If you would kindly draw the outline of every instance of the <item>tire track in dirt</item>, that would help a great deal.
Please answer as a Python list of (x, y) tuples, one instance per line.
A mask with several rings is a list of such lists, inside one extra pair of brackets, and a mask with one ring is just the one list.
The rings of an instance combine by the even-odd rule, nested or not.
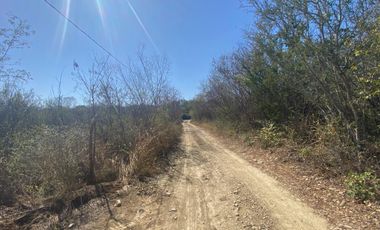
[(148, 193), (142, 193), (132, 189), (122, 200), (123, 206), (115, 210), (115, 219), (108, 220), (103, 214), (96, 220), (81, 226), (80, 229), (98, 229), (93, 227), (106, 225), (106, 229), (118, 230), (123, 229), (192, 229), (196, 230), (217, 229), (225, 230), (230, 229), (327, 229), (328, 225), (326, 220), (316, 215), (313, 210), (303, 203), (272, 178), (259, 170), (233, 152), (226, 148), (208, 133), (196, 126), (187, 122), (183, 124), (184, 132), (182, 138), (181, 150), (177, 154), (173, 155), (168, 172), (146, 184), (141, 189), (145, 191), (153, 191)]
[(285, 189), (281, 187), (277, 181), (259, 170), (233, 152), (224, 147), (214, 138), (206, 132), (199, 128), (191, 124), (185, 124), (194, 130), (194, 135), (198, 142), (202, 143), (201, 147), (204, 152), (204, 155), (208, 157), (211, 162), (215, 162), (215, 165), (219, 165), (224, 171), (229, 173), (233, 177), (241, 182), (251, 191), (251, 195), (255, 197), (267, 209), (274, 220), (278, 229), (327, 229), (327, 221), (314, 213), (312, 209), (295, 197)]
[[(194, 129), (185, 123), (182, 145), (184, 153), (176, 162), (176, 170), (172, 170), (166, 178), (162, 178), (160, 183), (165, 193), (169, 193), (170, 197), (163, 194), (164, 198), (157, 212), (161, 214), (157, 217), (155, 226), (151, 229), (269, 229), (274, 228), (268, 212), (255, 199), (242, 185), (236, 178), (232, 178), (220, 169), (220, 165), (215, 163), (215, 159), (209, 157), (203, 142), (198, 140), (198, 136), (194, 134)], [(167, 177), (172, 176), (170, 182)]]

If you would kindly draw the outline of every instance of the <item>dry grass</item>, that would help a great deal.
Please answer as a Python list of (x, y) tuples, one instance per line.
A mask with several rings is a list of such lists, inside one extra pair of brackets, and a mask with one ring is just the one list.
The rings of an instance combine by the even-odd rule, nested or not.
[(180, 136), (182, 129), (179, 125), (173, 124), (168, 126), (162, 127), (157, 127), (149, 132), (145, 132), (138, 137), (136, 146), (130, 155), (130, 161), (127, 167), (127, 174), (140, 178), (153, 176), (159, 173), (161, 169), (157, 163), (160, 158), (166, 157), (169, 152), (178, 144)]

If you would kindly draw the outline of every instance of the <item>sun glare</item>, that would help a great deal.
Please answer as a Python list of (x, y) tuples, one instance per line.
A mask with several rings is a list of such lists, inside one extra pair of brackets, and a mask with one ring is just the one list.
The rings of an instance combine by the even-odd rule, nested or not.
[[(142, 30), (147, 38), (149, 42), (157, 53), (160, 53), (159, 49), (148, 30), (139, 15), (134, 7), (130, 1), (131, 0), (125, 0), (128, 6), (139, 25)], [(101, 0), (95, 0), (96, 8), (98, 14), (100, 18), (102, 29), (105, 30), (107, 29), (107, 23), (106, 21), (107, 15), (104, 8), (104, 2)], [(68, 22), (67, 20), (64, 20), (62, 29), (60, 34), (59, 47), (59, 52), (60, 54), (64, 46), (67, 32)], [(61, 7), (62, 11), (65, 16), (65, 17), (70, 18), (71, 2), (71, 0), (65, 0), (67, 1), (63, 1), (63, 3)], [(107, 39), (111, 46), (111, 47), (113, 51), (113, 43), (112, 39), (108, 36)]]
[[(65, 20), (64, 21), (63, 27), (60, 40), (59, 51), (61, 52), (62, 49), (65, 41), (67, 29), (68, 22), (69, 21)], [(68, 17), (70, 16), (70, 10), (71, 0), (66, 0), (68, 1), (64, 1), (64, 6), (63, 4), (64, 12), (65, 16)]]
[(135, 9), (131, 3), (130, 0), (126, 0), (126, 3), (127, 1), (129, 7), (134, 15), (140, 26), (144, 32), (148, 39), (151, 44), (154, 48), (157, 53), (160, 53), (158, 47), (154, 41), (148, 30), (147, 30), (145, 26)]
[(101, 22), (104, 29), (105, 26), (105, 13), (101, 2), (103, 1), (101, 0), (96, 0), (96, 4), (99, 16), (100, 16)]

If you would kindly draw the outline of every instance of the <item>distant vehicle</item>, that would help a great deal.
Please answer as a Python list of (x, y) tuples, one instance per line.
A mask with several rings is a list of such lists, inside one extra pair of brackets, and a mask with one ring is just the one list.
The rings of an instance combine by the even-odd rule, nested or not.
[(191, 116), (187, 114), (184, 114), (181, 116), (182, 120), (191, 120)]

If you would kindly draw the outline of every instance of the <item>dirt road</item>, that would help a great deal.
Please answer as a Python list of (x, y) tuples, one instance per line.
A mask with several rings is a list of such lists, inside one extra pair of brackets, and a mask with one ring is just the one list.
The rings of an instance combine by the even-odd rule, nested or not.
[[(184, 123), (184, 132), (182, 144), (183, 153), (177, 156), (169, 173), (163, 176), (158, 180), (157, 184), (159, 194), (142, 196), (134, 201), (122, 201), (126, 203), (134, 204), (133, 208), (128, 208), (127, 204), (125, 209), (119, 209), (116, 214), (118, 221), (109, 221), (106, 227), (110, 229), (253, 229), (327, 229), (327, 221), (315, 214), (312, 209), (300, 201), (273, 179), (256, 168), (233, 152), (205, 131), (190, 123)], [(96, 225), (96, 221), (89, 224), (84, 228), (93, 229)]]

